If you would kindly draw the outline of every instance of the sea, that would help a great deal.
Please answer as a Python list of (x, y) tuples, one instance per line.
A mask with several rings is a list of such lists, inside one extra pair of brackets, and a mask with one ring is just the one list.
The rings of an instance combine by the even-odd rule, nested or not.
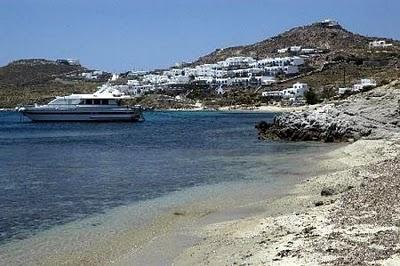
[[(217, 190), (244, 191), (251, 188), (269, 193), (275, 186), (284, 185), (295, 177), (297, 181), (305, 178), (304, 169), (307, 160), (331, 147), (326, 144), (311, 142), (272, 142), (259, 140), (255, 126), (257, 122), (271, 120), (276, 114), (251, 112), (172, 112), (145, 112), (145, 122), (133, 123), (33, 123), (14, 112), (0, 112), (0, 246), (26, 240), (49, 230), (110, 212), (114, 209), (141, 203), (154, 202), (145, 209), (156, 208), (170, 200), (176, 202), (193, 200), (199, 194), (206, 198)], [(257, 193), (250, 192), (254, 198)]]

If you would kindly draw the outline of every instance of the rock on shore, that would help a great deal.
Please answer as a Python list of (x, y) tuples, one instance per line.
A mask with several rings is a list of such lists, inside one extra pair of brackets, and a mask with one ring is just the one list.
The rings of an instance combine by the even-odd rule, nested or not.
[(300, 112), (285, 113), (275, 117), (272, 123), (265, 122), (261, 122), (256, 125), (261, 139), (279, 139), (295, 141), (307, 141), (314, 140), (328, 142), (354, 141), (367, 136), (375, 137), (400, 130), (400, 114), (399, 110), (400, 94), (400, 81), (395, 81), (387, 85), (369, 91), (354, 95), (343, 101), (338, 101), (333, 103), (320, 106), (310, 106), (307, 110)]

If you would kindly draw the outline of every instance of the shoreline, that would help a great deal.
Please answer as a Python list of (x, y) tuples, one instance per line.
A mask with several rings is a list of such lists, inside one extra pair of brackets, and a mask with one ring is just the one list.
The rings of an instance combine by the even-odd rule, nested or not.
[(261, 113), (265, 112), (266, 113), (282, 113), (298, 111), (303, 111), (311, 106), (307, 106), (284, 107), (279, 106), (275, 106), (243, 107), (233, 106), (221, 107), (214, 109), (202, 108), (204, 107), (196, 108), (186, 108), (176, 109), (172, 108), (164, 109), (156, 109), (152, 111), (156, 112), (224, 112), (231, 113), (229, 112), (235, 113), (239, 112), (244, 113), (248, 112)]
[[(335, 234), (335, 225), (330, 223), (332, 213), (341, 209), (341, 201), (343, 196), (362, 186), (366, 176), (378, 173), (365, 169), (397, 157), (400, 146), (394, 138), (385, 140), (360, 140), (347, 146), (338, 149), (330, 153), (331, 159), (321, 161), (320, 168), (340, 169), (331, 173), (317, 176), (298, 184), (285, 196), (269, 203), (269, 212), (259, 215), (231, 221), (209, 224), (199, 229), (195, 234), (205, 236), (200, 243), (186, 250), (174, 259), (174, 265), (239, 265), (248, 263), (257, 265), (261, 264), (288, 265), (318, 265), (322, 263), (332, 263), (338, 258), (332, 253), (325, 253), (318, 250), (318, 243), (330, 244), (326, 236)], [(370, 226), (359, 226), (359, 234), (371, 231)], [(328, 187), (333, 189), (332, 195), (322, 196), (321, 192)], [(348, 234), (346, 239), (357, 239), (357, 235)], [(398, 259), (392, 257), (391, 261), (400, 263)]]
[[(27, 239), (16, 241), (0, 246), (0, 264), (14, 265), (16, 260), (28, 264), (51, 265), (63, 263), (69, 265), (88, 264), (103, 265), (111, 263), (118, 265), (137, 265), (151, 261), (157, 264), (167, 261), (171, 262), (185, 250), (197, 244), (202, 241), (202, 237), (191, 234), (200, 228), (211, 223), (241, 219), (265, 212), (269, 208), (264, 203), (287, 194), (289, 188), (301, 181), (305, 175), (296, 170), (293, 178), (283, 178), (271, 184), (269, 180), (259, 180), (231, 182), (196, 187), (172, 193), (163, 197), (140, 203), (118, 207), (108, 212), (47, 230)], [(338, 147), (329, 145), (318, 152), (310, 152), (309, 164), (311, 165), (317, 154), (325, 154), (326, 149), (331, 150)], [(257, 160), (270, 160), (266, 156), (260, 156)], [(310, 174), (309, 168), (303, 170)]]

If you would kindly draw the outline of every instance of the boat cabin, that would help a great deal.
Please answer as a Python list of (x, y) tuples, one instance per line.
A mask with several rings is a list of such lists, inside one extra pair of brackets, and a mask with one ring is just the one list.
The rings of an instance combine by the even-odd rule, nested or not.
[(98, 97), (91, 95), (84, 96), (82, 95), (71, 95), (69, 96), (61, 97), (57, 97), (57, 98), (49, 102), (48, 105), (111, 105), (115, 106), (116, 105), (120, 105), (122, 97)]

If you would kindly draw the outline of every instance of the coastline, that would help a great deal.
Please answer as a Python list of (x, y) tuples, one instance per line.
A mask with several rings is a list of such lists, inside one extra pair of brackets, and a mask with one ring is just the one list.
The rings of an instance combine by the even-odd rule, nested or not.
[(277, 113), (282, 113), (298, 111), (302, 111), (310, 107), (308, 106), (297, 106), (291, 107), (275, 106), (271, 105), (269, 106), (253, 106), (249, 107), (235, 106), (227, 106), (221, 107), (214, 109), (210, 109), (203, 107), (190, 108), (182, 109), (183, 108), (177, 109), (172, 108), (164, 109), (159, 109), (153, 110), (156, 112), (161, 112), (165, 111), (172, 112), (202, 112), (206, 111), (213, 112), (244, 112)]
[[(373, 168), (397, 157), (400, 143), (394, 138), (383, 140), (360, 140), (354, 143), (329, 153), (330, 159), (321, 161), (319, 166), (324, 169), (338, 169), (330, 173), (317, 176), (295, 186), (288, 195), (268, 203), (269, 211), (263, 214), (232, 221), (210, 224), (198, 229), (194, 234), (204, 238), (200, 243), (184, 251), (174, 261), (174, 265), (240, 265), (244, 264), (291, 265), (318, 265), (322, 263), (335, 264), (344, 254), (336, 254), (334, 247), (321, 250), (321, 243), (326, 246), (332, 245), (337, 247), (342, 244), (329, 239), (329, 237), (340, 233), (344, 234), (347, 241), (359, 241), (359, 236), (367, 234), (372, 238), (374, 232), (389, 230), (390, 233), (391, 228), (382, 226), (377, 228), (370, 224), (358, 225), (356, 230), (350, 227), (341, 228), (331, 221), (337, 211), (343, 211), (342, 202), (349, 194), (363, 187), (366, 178), (376, 178), (380, 173)], [(334, 192), (328, 196), (322, 196), (321, 191), (330, 187)], [(388, 259), (389, 254), (386, 258), (395, 263), (400, 263), (398, 257)], [(368, 244), (368, 237), (363, 239)], [(383, 250), (387, 247), (377, 247)], [(374, 216), (372, 212), (367, 215)], [(353, 261), (350, 257), (348, 263)]]
[[(11, 265), (23, 264), (28, 265), (55, 265), (59, 264), (72, 265), (88, 264), (93, 265), (107, 265), (111, 263), (118, 265), (144, 265), (170, 264), (184, 251), (202, 242), (202, 237), (192, 233), (210, 224), (247, 218), (263, 213), (270, 208), (266, 203), (285, 195), (292, 186), (302, 181), (305, 176), (312, 173), (309, 167), (302, 169), (294, 169), (292, 178), (279, 178), (271, 184), (269, 180), (251, 180), (244, 182), (226, 182), (218, 184), (191, 188), (175, 192), (160, 198), (130, 205), (118, 207), (103, 214), (52, 228), (26, 239), (18, 240), (0, 246), (0, 264)], [(338, 146), (330, 145), (319, 152), (306, 152), (310, 155), (306, 164), (310, 166), (319, 155), (324, 156), (327, 149), (332, 150)], [(248, 158), (255, 160), (261, 160), (267, 162), (271, 159), (263, 156)]]

